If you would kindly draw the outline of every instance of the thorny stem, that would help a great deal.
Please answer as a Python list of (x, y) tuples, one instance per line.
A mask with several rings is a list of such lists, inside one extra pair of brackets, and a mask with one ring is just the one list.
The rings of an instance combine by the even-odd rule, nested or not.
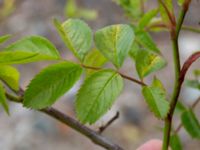
[[(97, 132), (83, 125), (76, 120), (52, 107), (49, 107), (44, 109), (38, 110), (38, 111), (42, 112), (55, 119), (61, 122), (75, 130), (88, 138), (94, 143), (106, 149), (111, 150), (124, 150), (121, 147), (115, 144), (114, 144), (110, 141), (101, 135)], [(22, 97), (17, 97), (12, 95), (8, 93), (6, 93), (6, 97), (11, 101), (19, 103), (22, 103), (23, 99)]]
[(170, 138), (171, 127), (173, 116), (174, 111), (177, 103), (181, 88), (182, 82), (181, 84), (179, 79), (180, 77), (180, 62), (179, 51), (178, 40), (180, 31), (186, 14), (191, 0), (185, 0), (185, 1), (179, 15), (178, 21), (176, 27), (177, 28), (172, 28), (171, 32), (171, 36), (173, 48), (174, 67), (175, 73), (175, 81), (174, 88), (172, 96), (170, 103), (170, 109), (168, 114), (165, 120), (164, 134), (163, 137), (163, 145), (162, 150), (167, 150), (169, 146)]

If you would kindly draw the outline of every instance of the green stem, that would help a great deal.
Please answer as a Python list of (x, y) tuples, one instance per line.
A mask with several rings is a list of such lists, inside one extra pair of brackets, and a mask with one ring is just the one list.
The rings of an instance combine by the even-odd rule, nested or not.
[(175, 28), (173, 30), (173, 27), (171, 33), (171, 37), (173, 48), (173, 56), (174, 64), (175, 78), (175, 82), (172, 97), (170, 103), (170, 109), (167, 118), (165, 119), (165, 123), (163, 139), (163, 145), (162, 150), (168, 150), (169, 145), (170, 141), (171, 126), (173, 117), (173, 114), (177, 103), (181, 88), (181, 85), (179, 81), (180, 73), (181, 68), (180, 63), (179, 49), (178, 42), (179, 34), (182, 27), (183, 22), (188, 9), (189, 5), (191, 1), (189, 0), (185, 0), (185, 2), (181, 11), (180, 12), (178, 20)]
[(182, 28), (184, 30), (191, 31), (195, 33), (200, 33), (200, 29), (189, 26), (183, 25)]

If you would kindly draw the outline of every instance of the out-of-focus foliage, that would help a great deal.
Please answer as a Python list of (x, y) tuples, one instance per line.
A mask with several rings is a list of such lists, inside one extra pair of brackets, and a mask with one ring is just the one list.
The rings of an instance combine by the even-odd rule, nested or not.
[(4, 0), (2, 6), (0, 8), (0, 20), (6, 17), (12, 13), (15, 9), (15, 0)]
[(73, 18), (81, 18), (87, 20), (95, 20), (98, 16), (98, 14), (96, 10), (83, 8), (78, 6), (76, 2), (76, 0), (67, 0), (64, 11), (66, 17)]
[(136, 21), (137, 20), (142, 16), (144, 12), (143, 11), (143, 3), (147, 0), (112, 0), (115, 2), (125, 10), (126, 15), (130, 17), (132, 19)]

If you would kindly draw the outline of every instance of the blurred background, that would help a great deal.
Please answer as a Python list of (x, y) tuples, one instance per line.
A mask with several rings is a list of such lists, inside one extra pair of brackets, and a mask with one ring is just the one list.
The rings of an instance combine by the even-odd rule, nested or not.
[[(107, 25), (122, 23), (129, 23), (130, 21), (121, 8), (112, 0), (21, 0), (0, 0), (0, 35), (9, 34), (13, 35), (11, 42), (28, 35), (41, 35), (47, 38), (54, 43), (64, 59), (75, 60), (72, 54), (64, 45), (57, 33), (53, 25), (52, 18), (56, 17), (63, 21), (70, 17), (76, 17), (84, 19), (94, 31)], [(10, 107), (11, 115), (8, 117), (0, 108), (0, 150), (90, 150), (103, 150), (100, 147), (95, 145), (89, 140), (75, 131), (69, 128), (45, 115), (31, 110), (27, 110), (18, 104), (10, 103)], [(133, 150), (144, 142), (153, 138), (157, 138), (162, 139), (162, 129), (163, 125), (162, 121), (155, 118), (148, 108), (141, 95), (140, 88), (138, 85), (125, 81), (125, 87), (123, 92), (109, 112), (95, 124), (90, 127), (96, 130), (103, 125), (119, 111), (121, 116), (102, 134), (122, 146), (127, 150)], [(165, 32), (161, 33), (151, 33), (168, 63), (167, 67), (157, 72), (158, 79), (161, 79), (169, 94), (172, 92), (174, 75), (173, 71), (172, 52), (168, 33)], [(195, 51), (200, 50), (200, 34), (183, 31), (179, 41), (181, 52), (181, 63)], [(75, 94), (79, 87), (82, 81), (80, 81), (72, 89), (57, 102), (54, 106), (63, 112), (75, 118), (74, 105)], [(24, 89), (33, 77), (43, 68), (50, 63), (45, 62), (39, 62), (26, 65), (19, 65), (15, 66), (21, 71), (21, 85)], [(200, 1), (193, 0), (184, 24), (200, 28)], [(188, 87), (184, 87), (181, 92), (180, 100), (187, 105), (192, 104), (200, 95), (200, 91)], [(199, 150), (200, 142), (196, 140), (192, 140), (182, 128), (179, 133), (183, 144), (184, 150)], [(127, 59), (121, 71), (131, 76), (137, 77), (134, 65), (131, 59)], [(193, 79), (192, 69), (199, 69), (200, 62), (197, 61), (192, 67), (190, 73), (186, 74), (188, 79)], [(156, 6), (157, 2), (153, 0), (149, 0), (145, 7), (147, 10)], [(174, 119), (174, 128), (176, 128), (180, 121), (177, 114)], [(154, 74), (145, 79), (147, 83), (151, 83), (152, 78)], [(196, 108), (195, 112), (200, 115), (200, 106)], [(174, 11), (178, 13), (178, 5)]]

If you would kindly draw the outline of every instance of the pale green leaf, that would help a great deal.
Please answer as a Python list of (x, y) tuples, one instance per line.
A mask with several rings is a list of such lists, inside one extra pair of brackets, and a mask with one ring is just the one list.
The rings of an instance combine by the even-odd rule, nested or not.
[[(141, 7), (141, 0), (113, 0), (116, 1), (118, 5), (120, 5), (128, 16), (131, 17), (132, 20), (136, 20), (140, 18), (141, 17), (143, 13)], [(145, 3), (146, 0), (144, 0)]]
[(68, 16), (69, 18), (72, 17), (76, 17), (77, 15), (78, 8), (75, 0), (68, 0), (66, 3), (65, 7), (64, 12), (67, 18)]
[[(93, 50), (89, 52), (86, 56), (84, 60), (84, 65), (88, 66), (97, 67), (102, 67), (107, 61), (107, 60), (98, 50), (94, 49)], [(95, 70), (91, 69), (87, 69), (87, 76), (91, 75), (92, 73), (96, 72)]]
[(148, 11), (150, 12), (145, 13), (145, 15), (139, 20), (138, 27), (142, 29), (144, 29), (151, 21), (157, 14), (158, 13), (158, 9), (154, 9), (152, 10)]
[(160, 53), (160, 51), (151, 37), (149, 33), (141, 30), (140, 30), (136, 32), (136, 42), (143, 47), (144, 47), (144, 48), (157, 53)]
[(96, 10), (82, 8), (77, 6), (76, 1), (77, 0), (68, 0), (65, 6), (65, 10), (64, 10), (66, 17), (70, 18), (74, 17), (72, 18), (82, 18), (88, 20), (92, 20), (96, 19), (98, 15)]
[(23, 104), (26, 107), (37, 109), (41, 109), (50, 106), (55, 103), (55, 101), (69, 90), (76, 82), (80, 77), (82, 72), (82, 68), (78, 65), (70, 62), (60, 62), (62, 63), (55, 64), (48, 67), (43, 70), (37, 75), (33, 79), (28, 86), (27, 90), (25, 92)]
[(184, 4), (185, 0), (177, 0), (179, 5), (182, 6)]
[(3, 35), (5, 36), (0, 36), (0, 44), (4, 43), (5, 42), (11, 38), (11, 35)]
[(1, 67), (0, 65), (0, 79), (3, 81), (10, 87), (16, 91), (18, 91), (19, 87), (19, 82), (20, 74), (17, 69), (11, 66), (6, 65), (2, 65)]
[(194, 113), (192, 109), (189, 109), (189, 110), (182, 113), (181, 118), (182, 123), (187, 132), (189, 133), (192, 138), (196, 138), (200, 139), (200, 124)]
[(177, 134), (173, 134), (172, 136), (171, 134), (170, 142), (170, 146), (172, 150), (182, 150), (183, 149), (182, 146), (179, 136)]
[(5, 94), (5, 90), (2, 84), (0, 82), (0, 102), (7, 114), (9, 114), (9, 108), (7, 103)]
[(142, 79), (151, 73), (152, 73), (161, 69), (166, 65), (166, 62), (162, 57), (158, 55), (145, 50), (140, 50), (139, 52), (138, 50), (136, 61), (136, 69), (140, 78)]
[(122, 90), (123, 86), (123, 80), (119, 74), (111, 70), (102, 70), (104, 71), (100, 71), (93, 74), (88, 78), (86, 80), (78, 92), (76, 102), (76, 113), (79, 120), (83, 123), (89, 123), (91, 124), (95, 122), (103, 115), (108, 111)]
[(117, 25), (112, 25), (99, 30), (95, 33), (95, 43), (97, 47), (97, 48), (107, 59), (111, 60), (114, 65), (118, 68), (120, 68), (129, 52), (133, 41), (135, 36), (134, 37), (134, 33), (132, 29), (129, 25), (121, 24)]
[(58, 60), (60, 57), (58, 52), (54, 45), (49, 41), (45, 38), (38, 36), (31, 36), (22, 39), (10, 45), (2, 51), (0, 53), (0, 64), (15, 64), (28, 63), (37, 61), (48, 60)]
[(57, 29), (61, 37), (66, 45), (74, 54), (74, 55), (82, 61), (83, 61), (86, 55), (90, 49), (91, 48), (92, 40), (92, 32), (88, 25), (84, 22), (78, 19), (68, 19), (67, 21), (62, 24), (59, 21), (55, 19), (54, 22), (55, 26)]
[(138, 53), (141, 49), (137, 43), (135, 42), (133, 42), (131, 47), (131, 51), (130, 49), (129, 55), (132, 59), (133, 60), (135, 61)]
[(166, 98), (166, 93), (162, 84), (159, 80), (155, 78), (151, 86), (144, 86), (142, 90), (143, 95), (150, 109), (155, 115), (157, 117), (163, 119), (167, 116), (169, 109), (169, 103)]

